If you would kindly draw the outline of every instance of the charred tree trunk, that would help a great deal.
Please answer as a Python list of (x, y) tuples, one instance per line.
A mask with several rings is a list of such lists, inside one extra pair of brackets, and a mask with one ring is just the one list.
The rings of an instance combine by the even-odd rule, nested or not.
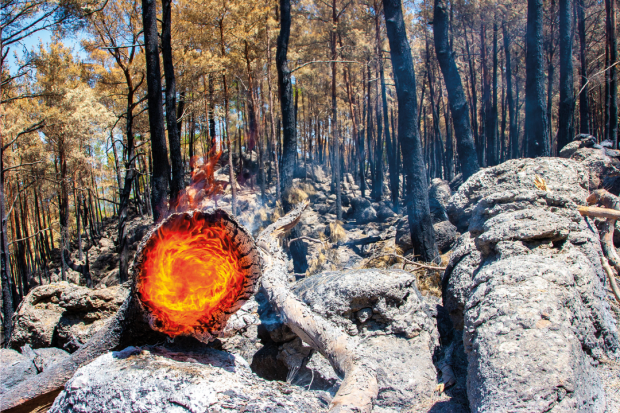
[(579, 132), (585, 134), (590, 134), (589, 112), (590, 112), (588, 95), (586, 86), (588, 79), (587, 68), (586, 51), (587, 45), (586, 40), (585, 13), (584, 9), (585, 7), (584, 0), (576, 0), (577, 21), (578, 27), (578, 33), (580, 44), (580, 76), (581, 80), (580, 84), (579, 103), (580, 123)]
[[(269, 99), (269, 109), (271, 133), (271, 140), (274, 144), (273, 150), (274, 154), (273, 158), (273, 162), (276, 178), (276, 199), (281, 200), (281, 184), (279, 162), (278, 156), (279, 146), (276, 131), (276, 125), (273, 108), (273, 96), (271, 74), (270, 70), (272, 61), (271, 54), (270, 37), (268, 32), (267, 37), (267, 70), (266, 68), (267, 75)], [(269, 158), (271, 160), (271, 153)]]
[(8, 343), (12, 333), (12, 320), (15, 308), (13, 306), (18, 304), (13, 299), (13, 280), (11, 274), (11, 267), (9, 247), (7, 231), (8, 230), (7, 219), (8, 219), (5, 208), (5, 189), (3, 156), (5, 151), (4, 142), (0, 142), (0, 217), (1, 221), (0, 246), (0, 280), (2, 284), (2, 307), (4, 338), (4, 346)]
[(505, 70), (506, 74), (506, 86), (507, 90), (506, 94), (509, 116), (509, 131), (510, 153), (510, 158), (515, 159), (519, 157), (519, 150), (517, 128), (517, 116), (513, 94), (513, 84), (511, 43), (511, 38), (506, 26), (506, 22), (504, 22), (503, 26), (504, 48), (505, 52), (506, 66)]
[(461, 171), (465, 180), (478, 171), (479, 167), (474, 138), (469, 116), (469, 108), (453, 53), (448, 41), (448, 16), (444, 0), (436, 0), (434, 12), (434, 31), (435, 49), (446, 86), (457, 144), (457, 150)]
[[(363, 126), (358, 137), (359, 155), (359, 166), (360, 188), (362, 198), (365, 198), (366, 194), (365, 163), (366, 165), (365, 144), (365, 138), (364, 133), (367, 125), (365, 129)], [(366, 92), (367, 88), (369, 88), (368, 81), (366, 77), (366, 71), (362, 68), (363, 88), (363, 97), (364, 101), (362, 117), (362, 126), (364, 123), (366, 118), (368, 107), (368, 100)]]
[(482, 99), (480, 111), (480, 130), (479, 135), (480, 141), (480, 145), (482, 149), (482, 166), (489, 166), (489, 134), (487, 120), (491, 117), (491, 90), (489, 72), (487, 62), (486, 31), (486, 26), (483, 21), (481, 24), (480, 35), (480, 53), (482, 73), (481, 77), (482, 89)]
[[(220, 334), (230, 316), (236, 311), (251, 297), (261, 274), (259, 252), (251, 235), (225, 212), (219, 210), (210, 214), (199, 211), (172, 214), (152, 229), (139, 246), (131, 271), (134, 275), (131, 293), (114, 317), (75, 353), (30, 379), (25, 381), (5, 392), (0, 400), (0, 411), (38, 411), (38, 408), (52, 402), (78, 368), (109, 351), (119, 350), (129, 345), (153, 344), (178, 335), (186, 335), (207, 342)], [(189, 325), (170, 323), (157, 304), (157, 299), (148, 295), (150, 282), (145, 279), (157, 280), (156, 263), (146, 269), (144, 265), (145, 259), (153, 259), (151, 253), (155, 248), (167, 254), (159, 258), (166, 260), (174, 258), (179, 237), (174, 237), (174, 244), (165, 244), (166, 235), (172, 231), (177, 235), (189, 226), (193, 229), (189, 235), (198, 257), (194, 262), (200, 263), (204, 257), (214, 257), (209, 252), (219, 244), (223, 250), (217, 252), (230, 254), (227, 263), (235, 262), (236, 268), (228, 281), (226, 294), (209, 313)], [(192, 283), (192, 278), (184, 278), (182, 274), (176, 274), (169, 282), (173, 284), (175, 279), (184, 285), (169, 285), (172, 294), (186, 287), (187, 282)], [(205, 242), (190, 237), (198, 232), (200, 237), (208, 238)], [(203, 294), (205, 286), (201, 284)]]
[(526, 118), (525, 123), (526, 133), (527, 157), (533, 157), (550, 156), (549, 130), (544, 97), (543, 48), (543, 0), (528, 0), (527, 28), (526, 43), (526, 95), (525, 108)]
[(490, 109), (487, 114), (487, 119), (486, 132), (488, 147), (487, 154), (488, 166), (496, 166), (500, 161), (500, 146), (498, 140), (498, 78), (497, 70), (498, 68), (498, 49), (497, 45), (498, 39), (498, 28), (496, 23), (493, 24), (493, 54), (492, 63), (493, 67), (492, 72), (492, 95), (490, 101)]
[(283, 142), (282, 167), (280, 171), (280, 181), (282, 197), (282, 203), (285, 211), (289, 211), (292, 207), (287, 200), (286, 193), (292, 186), (296, 157), (296, 127), (291, 76), (290, 70), (288, 66), (287, 53), (290, 34), (291, 18), (291, 11), (290, 0), (280, 0), (280, 17), (281, 21), (280, 32), (277, 42), (276, 61), (278, 76), (279, 91), (282, 115), (283, 133)]
[(128, 71), (126, 74), (126, 79), (130, 88), (130, 92), (127, 97), (126, 121), (127, 155), (125, 166), (126, 170), (125, 175), (124, 185), (120, 194), (118, 220), (118, 241), (119, 263), (119, 282), (123, 283), (128, 280), (129, 262), (129, 243), (127, 237), (127, 233), (126, 226), (128, 218), (128, 210), (131, 187), (136, 175), (135, 165), (135, 150), (133, 130), (133, 119), (134, 95), (132, 87), (131, 78)]
[(172, 171), (172, 177), (170, 183), (170, 199), (172, 203), (177, 199), (179, 192), (184, 188), (183, 163), (180, 144), (180, 136), (179, 129), (177, 125), (176, 104), (176, 82), (172, 57), (171, 32), (171, 0), (162, 0), (162, 57), (166, 87), (165, 90), (166, 118), (170, 151), (170, 156)]
[(608, 85), (609, 119), (608, 129), (609, 138), (614, 144), (614, 148), (618, 149), (618, 105), (617, 101), (618, 89), (618, 70), (617, 66), (618, 58), (618, 49), (616, 33), (616, 10), (615, 12), (616, 2), (613, 0), (605, 0), (606, 12), (606, 21), (607, 47), (609, 51), (609, 57), (610, 65), (608, 77), (609, 78)]
[(340, 130), (338, 124), (337, 97), (336, 93), (337, 81), (337, 74), (336, 67), (337, 53), (336, 44), (337, 38), (338, 16), (336, 6), (338, 0), (332, 0), (332, 27), (330, 43), (332, 63), (331, 62), (332, 76), (331, 93), (332, 115), (333, 157), (334, 162), (333, 167), (335, 181), (334, 183), (336, 195), (336, 205), (337, 219), (342, 221), (342, 187), (341, 183), (342, 179), (341, 172), (341, 153)]
[[(229, 97), (226, 73), (222, 73), (222, 78), (224, 97), (224, 118), (226, 138), (228, 153), (229, 183), (231, 186), (231, 193), (232, 197), (231, 208), (233, 214), (237, 213), (236, 212), (237, 197), (236, 188), (237, 183), (234, 172), (233, 159), (233, 146), (231, 142), (229, 131)], [(221, 46), (221, 52), (223, 58), (226, 53), (225, 49), (223, 20), (219, 20), (219, 27)]]
[(572, 141), (574, 135), (573, 116), (574, 101), (573, 84), (573, 24), (572, 13), (573, 5), (572, 0), (559, 0), (559, 12), (560, 16), (559, 31), (560, 57), (560, 79), (559, 90), (560, 96), (558, 116), (558, 128), (557, 147), (558, 153), (567, 144)]
[(142, 10), (147, 74), (149, 122), (151, 138), (152, 160), (151, 194), (152, 198), (153, 218), (156, 223), (164, 215), (167, 210), (166, 204), (170, 172), (164, 128), (164, 119), (161, 91), (161, 78), (159, 56), (157, 21), (155, 0), (142, 0)]
[(438, 255), (430, 213), (428, 195), (428, 185), (418, 127), (416, 123), (417, 117), (417, 110), (415, 72), (403, 17), (402, 5), (400, 0), (383, 0), (387, 31), (397, 92), (399, 112), (398, 133), (401, 144), (409, 190), (407, 196), (408, 215), (412, 242), (415, 254), (419, 256), (422, 261), (430, 262), (436, 259)]

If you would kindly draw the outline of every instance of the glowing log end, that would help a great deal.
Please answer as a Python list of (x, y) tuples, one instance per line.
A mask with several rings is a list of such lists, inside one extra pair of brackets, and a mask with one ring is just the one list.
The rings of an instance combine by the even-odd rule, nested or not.
[(147, 316), (151, 328), (171, 336), (190, 335), (204, 342), (212, 340), (220, 334), (229, 318), (237, 310), (253, 295), (260, 273), (260, 257), (252, 237), (235, 219), (222, 210), (211, 212), (194, 211), (172, 214), (150, 231), (139, 246), (132, 268), (135, 279), (133, 291)]

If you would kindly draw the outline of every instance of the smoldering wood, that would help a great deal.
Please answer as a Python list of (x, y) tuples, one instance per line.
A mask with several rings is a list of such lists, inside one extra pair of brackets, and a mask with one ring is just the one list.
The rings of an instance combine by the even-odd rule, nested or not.
[[(132, 282), (130, 294), (115, 316), (86, 343), (76, 352), (53, 367), (13, 388), (4, 394), (0, 401), (0, 412), (29, 412), (38, 407), (44, 406), (55, 398), (77, 369), (107, 352), (121, 349), (130, 345), (138, 345), (166, 341), (167, 336), (153, 329), (153, 318), (141, 303), (137, 289), (136, 278), (145, 257), (143, 253), (155, 233), (171, 219), (200, 213), (207, 222), (221, 224), (241, 254), (246, 276), (245, 288), (234, 305), (226, 311), (222, 311), (214, 317), (214, 324), (207, 329), (211, 337), (216, 337), (224, 327), (228, 318), (254, 294), (256, 284), (260, 276), (260, 257), (252, 236), (232, 217), (222, 210), (217, 210), (211, 213), (195, 211), (173, 214), (152, 228), (140, 245), (131, 268)], [(193, 335), (200, 339), (200, 332)]]

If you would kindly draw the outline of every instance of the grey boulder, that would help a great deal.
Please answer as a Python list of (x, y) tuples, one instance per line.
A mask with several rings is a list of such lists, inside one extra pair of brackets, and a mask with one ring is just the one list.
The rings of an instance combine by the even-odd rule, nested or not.
[(326, 411), (331, 397), (323, 392), (305, 391), (301, 388), (283, 383), (266, 381), (253, 374), (245, 360), (239, 356), (208, 348), (197, 351), (174, 351), (159, 347), (143, 348), (129, 347), (122, 351), (106, 353), (77, 371), (56, 399), (49, 413), (79, 413), (118, 412), (151, 413), (190, 412), (195, 413), (229, 411), (262, 412), (306, 412), (310, 413)]
[(117, 286), (100, 289), (91, 289), (63, 282), (34, 287), (21, 303), (15, 315), (14, 328), (9, 344), (13, 348), (19, 348), (27, 343), (34, 348), (39, 348), (57, 346), (71, 352), (76, 350), (104, 325), (108, 318), (114, 315), (128, 294), (128, 289), (122, 286)]

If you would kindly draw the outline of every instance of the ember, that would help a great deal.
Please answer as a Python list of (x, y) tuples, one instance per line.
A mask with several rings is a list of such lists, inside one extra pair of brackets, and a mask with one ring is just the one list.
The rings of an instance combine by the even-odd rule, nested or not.
[[(240, 230), (231, 231), (232, 222), (225, 212), (217, 211), (212, 215), (196, 211), (192, 213), (174, 214), (167, 218), (150, 237), (143, 250), (140, 270), (137, 274), (137, 293), (140, 300), (153, 319), (152, 327), (170, 336), (189, 335), (198, 332), (199, 338), (208, 338), (226, 323), (227, 316), (241, 305), (240, 300), (247, 299), (253, 292), (254, 281), (258, 277), (248, 269), (247, 254), (242, 254), (243, 249), (231, 238), (231, 234), (242, 235)], [(244, 238), (235, 236), (236, 240)]]

